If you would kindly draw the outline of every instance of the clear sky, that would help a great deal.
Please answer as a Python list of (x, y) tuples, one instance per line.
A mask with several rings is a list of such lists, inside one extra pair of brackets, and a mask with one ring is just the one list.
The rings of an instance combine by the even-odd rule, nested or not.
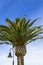
[[(5, 18), (8, 18), (12, 20), (13, 21), (14, 21), (16, 17), (20, 17), (21, 19), (25, 14), (28, 20), (28, 18), (29, 18), (33, 19), (32, 20), (36, 18), (41, 17), (41, 20), (37, 21), (35, 24), (35, 25), (39, 25), (43, 24), (43, 0), (0, 0), (0, 24), (2, 24), (6, 25), (8, 23), (5, 22)], [(26, 62), (23, 64), (28, 65), (43, 65), (43, 40), (39, 40), (34, 42), (33, 42), (27, 45), (27, 53), (25, 57), (23, 58), (25, 58), (24, 62)], [(0, 65), (12, 65), (12, 57), (11, 59), (7, 58), (9, 51), (10, 47), (11, 48), (13, 47), (9, 45), (9, 46), (5, 44), (4, 45), (0, 45)], [(14, 57), (15, 61), (14, 59), (15, 65), (17, 65), (17, 57), (16, 56)]]

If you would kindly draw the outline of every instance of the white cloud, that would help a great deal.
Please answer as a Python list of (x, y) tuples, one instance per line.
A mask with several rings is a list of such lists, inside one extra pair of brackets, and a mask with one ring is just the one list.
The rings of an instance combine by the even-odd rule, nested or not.
[(33, 47), (35, 46), (31, 47), (28, 47), (27, 49), (27, 53), (25, 57), (25, 65), (43, 65), (43, 48), (37, 47)]
[[(1, 54), (3, 55), (0, 55), (0, 65), (12, 65), (13, 58), (8, 58), (7, 56), (9, 55), (5, 54)], [(16, 58), (16, 57), (14, 57), (14, 63), (17, 64), (16, 61), (17, 63)]]

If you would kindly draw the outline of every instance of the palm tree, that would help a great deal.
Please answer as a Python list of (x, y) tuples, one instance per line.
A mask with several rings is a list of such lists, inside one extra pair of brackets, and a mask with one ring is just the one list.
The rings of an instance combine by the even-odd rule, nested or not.
[[(1, 25), (0, 26), (0, 37), (1, 43), (0, 44), (3, 44), (5, 43), (8, 44), (12, 45), (14, 49), (15, 46), (15, 54), (17, 57), (17, 64), (20, 65), (24, 65), (24, 57), (26, 53), (26, 45), (33, 41), (40, 39), (42, 39), (43, 37), (43, 36), (40, 35), (43, 33), (43, 31), (42, 27), (43, 25), (40, 26), (33, 26), (33, 25), (38, 19), (38, 18), (34, 20), (31, 22), (31, 19), (27, 20), (26, 21), (26, 17), (25, 17), (21, 19), (20, 18), (16, 18), (15, 22), (10, 21), (9, 19), (5, 19), (8, 24), (7, 26)], [(5, 42), (3, 43), (3, 40)], [(11, 43), (9, 43), (9, 42), (10, 42)]]

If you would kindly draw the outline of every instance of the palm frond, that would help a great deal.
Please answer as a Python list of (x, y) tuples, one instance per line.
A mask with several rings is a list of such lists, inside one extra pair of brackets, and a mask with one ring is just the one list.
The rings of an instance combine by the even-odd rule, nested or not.
[(6, 26), (0, 25), (0, 33), (7, 36), (7, 37), (10, 36), (10, 32), (11, 32), (9, 28)]
[[(34, 38), (40, 35), (41, 34), (43, 34), (43, 32), (39, 31), (35, 31), (35, 32), (32, 33), (32, 31), (29, 35), (27, 32), (27, 34), (24, 41), (26, 41), (26, 42), (32, 39), (33, 38)], [(40, 37), (39, 36), (39, 38), (40, 38)]]
[(2, 25), (0, 25), (0, 33), (4, 35), (6, 35), (6, 36), (11, 38), (12, 36), (14, 39), (14, 34), (17, 34), (14, 32), (15, 31), (10, 29), (6, 26)]
[(12, 45), (7, 42), (4, 42), (2, 41), (1, 40), (0, 45), (3, 44), (7, 44)]
[(19, 21), (20, 23), (20, 18), (16, 18), (16, 23), (17, 25)]
[(38, 37), (40, 38), (35, 38), (30, 40), (29, 43), (33, 41), (40, 40), (38, 39), (43, 39), (43, 37)]
[(0, 31), (4, 30), (9, 31), (9, 28), (7, 26), (1, 25), (0, 26)]
[(40, 18), (38, 18), (34, 20), (27, 26), (30, 27)]
[(8, 38), (6, 36), (0, 35), (0, 40), (2, 41), (6, 41), (4, 40), (8, 41)]
[(11, 27), (9, 28), (14, 29), (14, 23), (8, 19), (7, 18), (5, 19), (8, 24), (8, 27)]
[(28, 41), (27, 41), (25, 45), (26, 45), (37, 40), (39, 40), (43, 39), (43, 37), (37, 37), (39, 38), (34, 38)]
[(1, 42), (0, 41), (0, 45), (5, 43)]
[(43, 32), (34, 32), (33, 34), (29, 35), (29, 40), (30, 40), (35, 37), (41, 34), (43, 34)]
[[(20, 46), (27, 44), (26, 42), (29, 41), (34, 41), (38, 39), (41, 39), (40, 34), (43, 34), (43, 27), (42, 29), (43, 25), (37, 26), (32, 27), (32, 26), (39, 18), (36, 19), (31, 22), (31, 19), (30, 19), (26, 21), (26, 17), (25, 17), (21, 19), (20, 18), (16, 18), (16, 22), (13, 22), (8, 19), (6, 19), (6, 21), (8, 24), (8, 26), (0, 25), (0, 39), (1, 41), (5, 41), (6, 39), (6, 41), (10, 41), (14, 47), (15, 46), (22, 45)], [(39, 37), (38, 38), (38, 36), (39, 36)], [(43, 38), (43, 37), (42, 36), (42, 38)], [(6, 43), (7, 43), (8, 42), (6, 42)]]
[(30, 18), (26, 23), (25, 26), (26, 27), (29, 23), (31, 20)]

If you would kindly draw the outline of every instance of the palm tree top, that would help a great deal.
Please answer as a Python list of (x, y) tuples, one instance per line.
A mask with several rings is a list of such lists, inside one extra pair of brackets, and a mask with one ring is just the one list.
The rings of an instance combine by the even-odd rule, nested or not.
[[(42, 39), (43, 37), (43, 36), (39, 35), (43, 33), (43, 31), (42, 27), (43, 25), (38, 26), (33, 26), (33, 25), (38, 19), (38, 18), (32, 21), (30, 20), (32, 19), (26, 20), (26, 17), (25, 17), (21, 19), (20, 18), (16, 18), (15, 22), (13, 22), (10, 20), (6, 18), (7, 19), (5, 19), (8, 25), (9, 26), (1, 25), (0, 26), (0, 39), (1, 41), (5, 41), (6, 44), (12, 44), (14, 46), (20, 46), (18, 45), (22, 46), (27, 44), (28, 41), (29, 43), (38, 39)], [(0, 43), (1, 45), (2, 43), (3, 42)], [(9, 43), (10, 41), (12, 43)], [(8, 40), (9, 42), (7, 42)]]

